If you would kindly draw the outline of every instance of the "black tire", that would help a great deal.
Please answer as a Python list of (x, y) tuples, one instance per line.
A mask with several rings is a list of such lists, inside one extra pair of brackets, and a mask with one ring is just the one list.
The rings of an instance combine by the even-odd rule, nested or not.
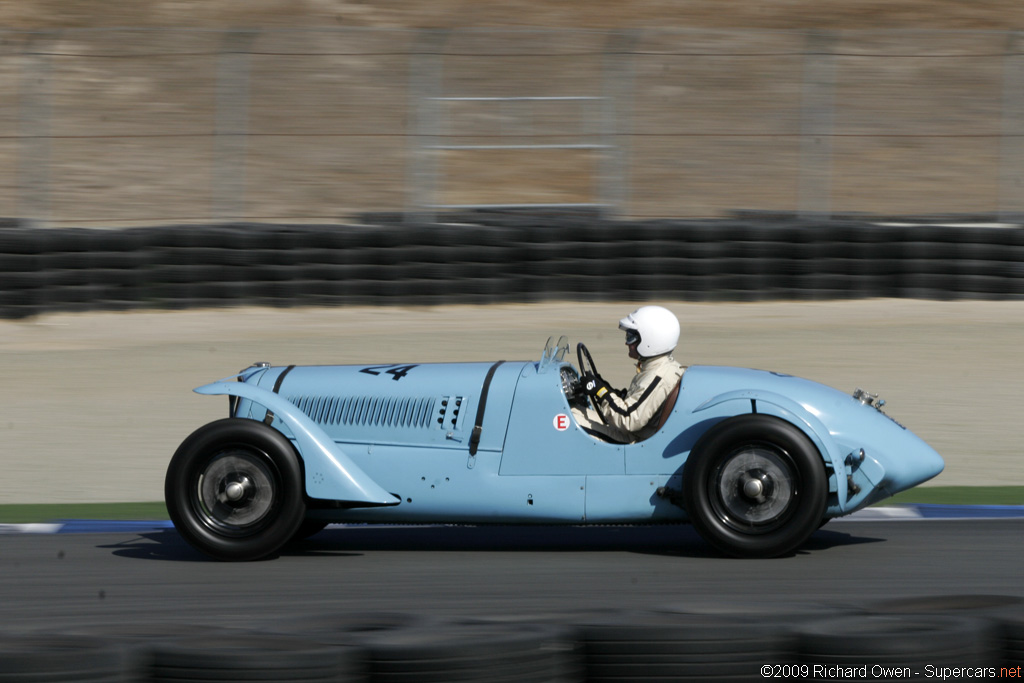
[[(936, 614), (924, 615), (880, 615), (864, 614), (809, 622), (794, 628), (797, 663), (855, 669), (877, 665), (896, 665), (921, 670), (928, 666), (983, 667), (998, 659), (998, 635), (994, 624), (987, 621), (966, 617)], [(828, 680), (850, 679), (841, 674), (836, 678), (824, 678)]]
[(366, 653), (370, 680), (382, 683), (412, 681), (419, 683), (448, 683), (452, 681), (485, 681), (493, 683), (520, 683), (583, 680), (581, 654), (574, 629), (551, 624), (449, 623), (442, 626), (424, 626), (353, 633), (350, 643)]
[(171, 519), (181, 536), (196, 549), (216, 559), (237, 561), (254, 560), (271, 555), (292, 538), (302, 524), (306, 511), (301, 463), (291, 443), (277, 431), (262, 423), (247, 419), (227, 418), (203, 426), (188, 437), (177, 450), (169, 465), (165, 481), (165, 499)]
[(748, 681), (760, 665), (785, 662), (788, 654), (788, 641), (784, 629), (769, 621), (748, 616), (729, 616), (637, 612), (597, 618), (577, 625), (585, 655), (586, 671), (585, 680), (593, 682), (616, 681)]
[(360, 673), (359, 651), (353, 648), (333, 647), (304, 639), (270, 633), (241, 633), (213, 638), (198, 637), (156, 642), (151, 650), (149, 672), (152, 680), (157, 682), (170, 681), (276, 681), (331, 681), (364, 680)]
[(737, 557), (774, 557), (790, 553), (802, 544), (822, 523), (827, 501), (828, 486), (823, 459), (807, 436), (791, 423), (771, 416), (752, 414), (729, 418), (712, 427), (695, 445), (684, 467), (683, 482), (685, 507), (691, 522), (702, 537), (719, 551)]
[(38, 683), (69, 681), (81, 681), (85, 683), (123, 680), (127, 666), (124, 652), (118, 645), (117, 641), (85, 636), (40, 633), (32, 634), (4, 635), (0, 642), (0, 681), (31, 681)]

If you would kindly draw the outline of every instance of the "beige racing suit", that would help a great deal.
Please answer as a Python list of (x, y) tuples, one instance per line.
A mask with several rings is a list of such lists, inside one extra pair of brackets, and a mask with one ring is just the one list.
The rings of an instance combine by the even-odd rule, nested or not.
[(663, 404), (681, 379), (685, 369), (669, 354), (641, 359), (637, 366), (637, 373), (627, 390), (609, 390), (596, 397), (597, 412), (591, 408), (584, 410), (573, 408), (574, 415), (582, 428), (621, 443), (630, 443), (646, 439), (656, 431)]

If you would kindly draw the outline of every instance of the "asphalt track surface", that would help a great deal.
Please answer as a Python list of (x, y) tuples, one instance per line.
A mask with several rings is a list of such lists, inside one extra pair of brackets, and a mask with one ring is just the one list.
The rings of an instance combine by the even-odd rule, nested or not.
[(848, 609), (861, 610), (915, 597), (914, 610), (948, 607), (949, 596), (975, 596), (956, 603), (956, 609), (1024, 610), (1024, 584), (1022, 580), (1024, 519), (940, 520), (909, 521), (834, 521), (816, 532), (804, 548), (792, 556), (769, 560), (736, 560), (717, 556), (689, 526), (635, 527), (482, 527), (334, 526), (268, 560), (249, 563), (212, 562), (186, 545), (172, 528), (98, 533), (0, 535), (0, 632), (87, 630), (91, 628), (188, 624), (278, 631), (296, 622), (327, 615), (392, 612), (448, 618), (477, 617), (532, 620), (569, 619), (606, 610), (673, 610), (725, 614), (829, 613)]

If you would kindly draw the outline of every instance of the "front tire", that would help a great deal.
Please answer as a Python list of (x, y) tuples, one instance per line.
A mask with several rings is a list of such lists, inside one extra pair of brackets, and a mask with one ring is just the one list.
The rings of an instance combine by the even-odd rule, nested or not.
[(754, 414), (729, 418), (712, 427), (695, 445), (684, 467), (683, 479), (684, 503), (691, 522), (702, 537), (721, 552), (738, 557), (774, 557), (790, 553), (803, 544), (822, 522), (827, 502), (828, 485), (822, 457), (807, 436), (791, 423), (771, 416)]
[(303, 494), (303, 475), (300, 461), (290, 442), (279, 432), (259, 422), (247, 419), (228, 418), (205, 425), (189, 436), (176, 451), (169, 465), (165, 481), (165, 499), (171, 519), (181, 536), (192, 546), (215, 559), (241, 561), (258, 559), (272, 554), (292, 538), (303, 522), (306, 510)]

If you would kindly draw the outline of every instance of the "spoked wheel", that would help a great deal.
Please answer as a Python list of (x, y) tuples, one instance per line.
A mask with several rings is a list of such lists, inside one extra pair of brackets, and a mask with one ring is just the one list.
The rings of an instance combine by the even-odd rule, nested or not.
[(195, 432), (184, 441), (171, 460), (165, 481), (165, 498), (171, 518), (182, 537), (195, 548), (218, 560), (253, 560), (272, 554), (295, 535), (303, 521), (305, 513), (302, 472), (298, 457), (288, 440), (274, 429), (253, 420), (230, 418), (206, 425)]
[(708, 431), (695, 446), (684, 468), (684, 501), (690, 520), (704, 539), (724, 553), (742, 557), (773, 557), (791, 552), (801, 545), (820, 525), (826, 508), (828, 487), (823, 460), (810, 440), (795, 425), (767, 415), (742, 415), (725, 420)]

